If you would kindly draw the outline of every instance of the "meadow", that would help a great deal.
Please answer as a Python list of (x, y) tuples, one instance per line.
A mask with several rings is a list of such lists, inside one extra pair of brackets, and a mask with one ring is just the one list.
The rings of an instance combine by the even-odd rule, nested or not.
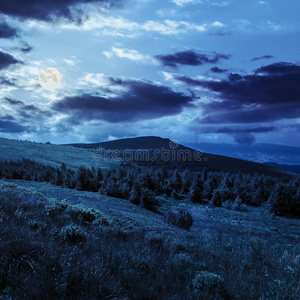
[[(7, 149), (2, 145), (0, 195), (0, 299), (238, 299), (300, 299), (300, 252), (299, 177), (278, 177), (202, 170), (198, 172), (177, 169), (173, 166), (152, 168), (134, 165), (117, 166), (108, 162), (99, 169), (100, 165), (90, 165), (91, 150), (73, 148), (68, 146), (45, 145), (45, 163), (42, 156), (38, 156), (40, 144), (15, 141), (16, 147)], [(65, 147), (70, 147), (71, 156), (66, 158), (59, 149), (70, 149)], [(23, 154), (18, 147), (20, 143), (25, 146)], [(34, 152), (36, 160), (28, 159)], [(80, 161), (74, 161), (77, 154)]]
[[(0, 231), (1, 263), (0, 277), (1, 297), (5, 299), (295, 299), (299, 298), (300, 258), (299, 234), (300, 220), (273, 216), (261, 208), (250, 207), (247, 212), (237, 211), (221, 207), (213, 208), (198, 204), (166, 198), (161, 199), (161, 206), (158, 213), (151, 212), (126, 200), (100, 195), (96, 193), (66, 189), (45, 183), (14, 180), (10, 182), (2, 181), (0, 189), (1, 213)], [(189, 230), (182, 229), (165, 222), (164, 215), (171, 210), (175, 212), (182, 209), (187, 210), (192, 214), (193, 224)]]

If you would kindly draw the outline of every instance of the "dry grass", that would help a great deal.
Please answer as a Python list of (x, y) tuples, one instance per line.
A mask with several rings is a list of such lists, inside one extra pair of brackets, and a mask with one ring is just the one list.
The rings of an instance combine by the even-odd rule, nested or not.
[[(156, 214), (136, 206), (125, 200), (107, 197), (95, 193), (64, 189), (41, 183), (15, 181), (20, 187), (2, 181), (0, 188), (0, 244), (2, 256), (0, 275), (0, 286), (3, 298), (23, 299), (104, 299), (222, 299), (298, 299), (300, 290), (300, 253), (299, 238), (300, 220), (275, 217), (269, 216), (263, 208), (250, 208), (248, 212), (243, 212), (221, 208), (208, 208), (190, 203), (166, 199), (160, 209), (161, 214)], [(186, 231), (164, 223), (162, 214), (170, 209), (177, 211), (183, 208), (191, 212), (194, 222), (190, 230)]]
[(108, 168), (112, 166), (118, 166), (119, 162), (109, 158), (105, 160), (97, 161), (93, 159), (93, 150), (89, 149), (78, 148), (70, 146), (54, 145), (36, 143), (24, 141), (11, 140), (2, 138), (0, 138), (0, 160), (18, 160), (23, 158), (28, 159), (33, 159), (37, 162), (56, 167), (60, 167), (62, 163), (65, 163), (68, 168), (79, 168), (81, 165), (89, 168), (95, 167), (96, 168)]

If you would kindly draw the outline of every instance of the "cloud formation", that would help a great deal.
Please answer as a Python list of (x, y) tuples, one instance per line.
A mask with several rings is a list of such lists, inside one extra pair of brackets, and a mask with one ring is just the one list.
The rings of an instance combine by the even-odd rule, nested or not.
[(213, 131), (216, 133), (221, 133), (236, 134), (255, 133), (261, 133), (272, 132), (278, 130), (277, 127), (273, 126), (262, 126), (258, 127), (243, 127), (245, 128), (238, 127), (240, 128), (232, 127), (224, 127), (218, 128)]
[(221, 59), (228, 59), (231, 57), (230, 56), (223, 54), (214, 53), (212, 54), (205, 54), (197, 52), (190, 50), (185, 50), (187, 51), (182, 51), (174, 53), (175, 54), (160, 55), (156, 55), (155, 58), (164, 66), (175, 68), (179, 65), (184, 65), (197, 66), (209, 63), (214, 64), (218, 63)]
[(250, 60), (252, 61), (256, 61), (266, 59), (271, 59), (275, 57), (271, 55), (263, 55), (265, 56), (255, 57)]
[(0, 69), (4, 69), (10, 66), (11, 65), (18, 63), (20, 63), (20, 61), (19, 61), (12, 56), (12, 55), (5, 53), (1, 51), (0, 52)]
[(268, 122), (286, 119), (291, 119), (298, 118), (300, 114), (300, 65), (283, 62), (279, 62), (259, 68), (251, 75), (229, 74), (227, 80), (211, 80), (195, 79), (180, 75), (173, 76), (173, 79), (191, 86), (197, 87), (211, 92), (211, 96), (217, 100), (213, 101), (200, 103), (203, 111), (203, 117), (199, 119), (199, 123), (215, 124), (236, 123), (245, 123)]
[(238, 134), (234, 135), (234, 139), (236, 143), (241, 144), (251, 145), (255, 143), (256, 139), (255, 135), (250, 133), (245, 133), (243, 134)]
[(20, 49), (23, 53), (27, 53), (31, 51), (32, 51), (33, 47), (26, 42), (24, 40), (22, 47)]
[(7, 39), (13, 38), (18, 36), (18, 30), (15, 28), (10, 26), (9, 24), (2, 20), (1, 22), (0, 20), (0, 39), (3, 38), (9, 38)]
[(14, 17), (22, 19), (27, 19), (27, 18), (40, 20), (49, 21), (56, 19), (59, 17), (64, 17), (70, 20), (76, 21), (80, 21), (82, 13), (79, 8), (76, 11), (75, 7), (76, 5), (86, 3), (96, 3), (97, 5), (101, 5), (107, 8), (113, 6), (118, 5), (120, 1), (118, 0), (86, 0), (88, 1), (80, 0), (25, 0), (15, 0), (11, 1), (0, 1), (0, 9), (1, 13)]
[(0, 132), (9, 133), (17, 133), (26, 131), (27, 128), (26, 127), (22, 125), (12, 121), (2, 120), (0, 116)]
[(218, 68), (220, 67), (214, 67), (210, 69), (212, 71), (210, 72), (219, 73), (225, 73), (229, 70)]
[(116, 90), (120, 93), (109, 97), (86, 93), (81, 95), (68, 97), (54, 103), (52, 107), (56, 111), (72, 115), (78, 120), (102, 120), (113, 123), (161, 118), (165, 116), (175, 115), (181, 112), (184, 107), (191, 107), (192, 97), (179, 93), (173, 91), (168, 87), (146, 81), (138, 80), (126, 80), (118, 78), (114, 78), (108, 77), (109, 85), (108, 89)]
[(125, 48), (125, 49), (114, 47), (113, 46), (111, 51), (105, 51), (101, 52), (108, 58), (110, 58), (114, 55), (121, 58), (125, 58), (136, 61), (152, 61), (152, 59), (150, 56), (144, 55), (139, 52), (138, 51), (133, 49), (129, 49)]

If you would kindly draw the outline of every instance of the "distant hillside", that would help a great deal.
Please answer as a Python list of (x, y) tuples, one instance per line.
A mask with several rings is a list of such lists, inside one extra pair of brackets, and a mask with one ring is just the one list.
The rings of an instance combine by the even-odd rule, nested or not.
[(282, 168), (294, 173), (300, 174), (300, 165), (292, 165), (278, 164), (270, 162), (267, 162), (269, 163), (265, 163), (271, 166), (274, 166)]
[(181, 159), (180, 161), (171, 157), (167, 161), (160, 156), (154, 161), (151, 161), (152, 155), (155, 151), (155, 149), (160, 149), (168, 150), (170, 154), (175, 153), (177, 155), (179, 151), (189, 151), (194, 158), (194, 152), (200, 153), (192, 148), (177, 144), (174, 144), (171, 140), (163, 138), (151, 136), (147, 137), (130, 138), (111, 141), (88, 144), (71, 144), (71, 146), (86, 148), (97, 148), (101, 147), (107, 149), (118, 149), (121, 153), (131, 148), (133, 153), (137, 153), (137, 150), (148, 150), (150, 154), (150, 159), (133, 159), (131, 160), (144, 166), (163, 165), (167, 165), (175, 168), (176, 167), (185, 168), (195, 170), (200, 170), (205, 167), (210, 170), (214, 170), (218, 171), (222, 170), (232, 172), (259, 173), (276, 176), (290, 175), (294, 175), (296, 174), (278, 167), (271, 166), (249, 161), (239, 159), (225, 156), (206, 153), (202, 153), (201, 160), (192, 159), (188, 160)]
[[(158, 149), (162, 148), (169, 149), (170, 147), (170, 143), (174, 143), (169, 139), (153, 136), (147, 136), (145, 137), (129, 138), (125, 139), (121, 139), (110, 141), (96, 143), (92, 143), (86, 144), (82, 143), (68, 144), (73, 146), (85, 148), (96, 148), (101, 147), (111, 149)], [(173, 148), (180, 149), (192, 149), (190, 148), (179, 144), (173, 146)]]
[(228, 156), (251, 161), (262, 163), (275, 163), (279, 165), (300, 165), (300, 147), (294, 147), (274, 144), (260, 143), (252, 145), (228, 144), (204, 143), (185, 143), (185, 145), (192, 148), (197, 150), (215, 154)]
[(15, 140), (0, 138), (0, 160), (18, 160), (22, 158), (36, 160), (34, 161), (55, 167), (60, 167), (62, 163), (71, 168), (79, 168), (81, 165), (90, 168), (95, 167), (108, 168), (112, 166), (118, 166), (120, 162), (112, 159), (109, 157), (105, 160), (95, 160), (93, 157), (93, 149), (83, 149), (60, 145), (46, 144)]

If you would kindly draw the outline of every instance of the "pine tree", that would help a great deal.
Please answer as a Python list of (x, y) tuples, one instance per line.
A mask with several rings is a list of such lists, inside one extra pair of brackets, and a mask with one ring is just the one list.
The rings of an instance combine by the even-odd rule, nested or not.
[(131, 203), (138, 205), (140, 204), (140, 194), (136, 186), (133, 186), (130, 192), (130, 194), (129, 199)]
[(81, 165), (77, 172), (75, 180), (75, 188), (78, 190), (85, 190), (86, 188), (85, 182), (86, 172), (86, 168), (82, 166)]
[(221, 207), (224, 200), (224, 198), (221, 190), (217, 189), (215, 189), (213, 193), (213, 194), (212, 198), (210, 202), (213, 206), (217, 207)]
[(56, 171), (55, 185), (59, 186), (63, 186), (64, 181), (62, 173), (60, 170), (60, 169), (57, 168)]

